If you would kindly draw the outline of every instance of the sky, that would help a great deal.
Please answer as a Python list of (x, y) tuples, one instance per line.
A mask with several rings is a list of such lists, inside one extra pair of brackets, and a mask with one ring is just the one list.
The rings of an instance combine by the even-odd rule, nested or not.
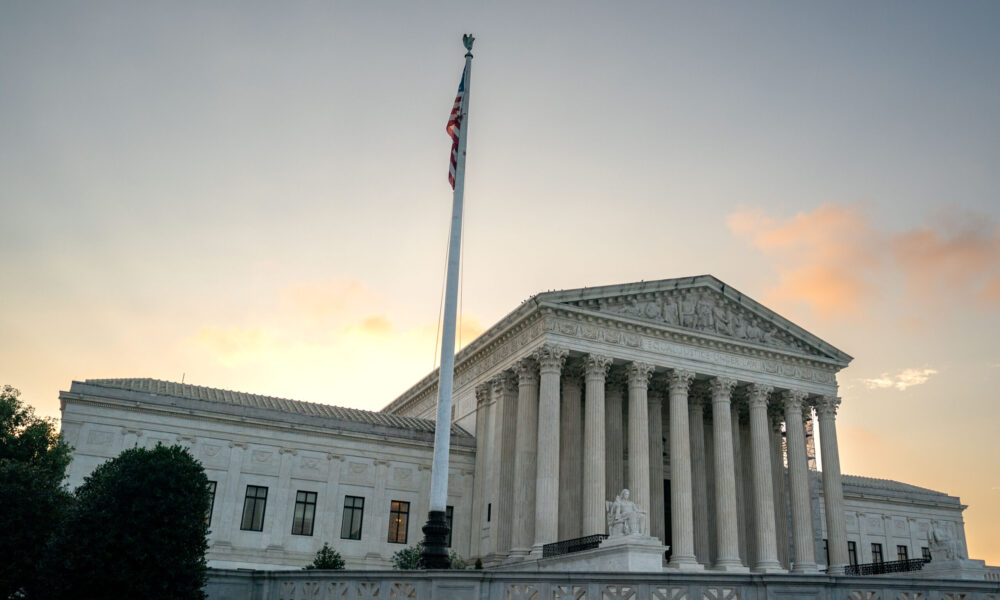
[(211, 2), (140, 3), (135, 2), (0, 2), (0, 383), (13, 384), (42, 415), (59, 417), (58, 391), (87, 378), (146, 377), (378, 410), (433, 368), (451, 199), (445, 126), (463, 65), (462, 32), (476, 34), (467, 170), (460, 344), (467, 343), (530, 296), (545, 291), (710, 273), (856, 358), (838, 377), (843, 402), (838, 418), (842, 471), (930, 487), (962, 498), (970, 556), (1000, 565), (1000, 349), (1000, 4), (993, 2), (684, 3), (664, 2)]

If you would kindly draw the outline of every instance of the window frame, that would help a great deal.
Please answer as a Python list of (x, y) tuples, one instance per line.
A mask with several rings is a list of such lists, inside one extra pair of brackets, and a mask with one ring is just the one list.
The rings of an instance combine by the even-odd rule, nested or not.
[[(317, 506), (318, 492), (297, 489), (293, 513), (293, 520), (291, 534), (295, 535), (312, 536), (314, 532), (316, 509)], [(306, 518), (308, 513), (308, 531), (305, 530)], [(299, 514), (300, 505), (302, 508), (302, 515)], [(309, 498), (311, 494), (311, 502)]]
[(208, 483), (208, 489), (210, 497), (209, 505), (206, 517), (206, 525), (210, 526), (214, 511), (214, 503), (217, 491), (217, 481), (209, 480)]
[[(263, 532), (266, 513), (268, 490), (268, 486), (260, 486), (247, 483), (245, 495), (243, 511), (240, 528), (241, 531), (248, 531)], [(259, 502), (261, 506), (259, 517), (259, 524), (255, 527), (257, 519), (257, 506)], [(247, 524), (248, 508), (252, 506), (249, 525)], [(255, 495), (251, 496), (251, 488), (253, 488)], [(261, 490), (263, 490), (263, 496), (259, 495)]]
[[(361, 540), (363, 535), (363, 523), (365, 503), (365, 497), (361, 496), (345, 495), (344, 500), (342, 518), (341, 536), (340, 539), (349, 540)], [(354, 537), (354, 523), (356, 515), (357, 525), (357, 537)], [(350, 499), (352, 506), (347, 506)], [(360, 501), (360, 506), (357, 506), (357, 501)], [(345, 536), (345, 526), (347, 531)]]
[(858, 564), (857, 543), (849, 540), (847, 543), (848, 545), (848, 556), (850, 565), (855, 566)]
[(922, 558), (926, 561), (931, 561), (931, 555), (929, 547), (925, 546), (921, 547), (921, 554)]
[(872, 563), (878, 563), (880, 564), (884, 562), (884, 557), (882, 545), (881, 543), (872, 542), (871, 545), (872, 559)]
[[(390, 508), (388, 534), (387, 539), (388, 543), (402, 544), (406, 545), (408, 538), (408, 531), (410, 508), (410, 502), (398, 500), (390, 500)], [(402, 535), (400, 537), (400, 531), (402, 531)]]
[(454, 515), (454, 506), (446, 506), (446, 514), (445, 518), (449, 529), (446, 541), (446, 547), (450, 548), (452, 544), (453, 533)]
[(908, 546), (904, 545), (897, 545), (897, 561), (904, 561), (909, 560), (908, 551)]

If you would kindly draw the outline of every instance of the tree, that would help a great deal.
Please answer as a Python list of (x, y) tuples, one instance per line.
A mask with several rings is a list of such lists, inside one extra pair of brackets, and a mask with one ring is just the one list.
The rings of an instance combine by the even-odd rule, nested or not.
[(0, 391), (0, 556), (5, 557), (0, 563), (0, 598), (5, 599), (26, 593), (39, 572), (38, 567), (44, 554), (45, 546), (71, 502), (71, 497), (62, 484), (70, 458), (71, 448), (59, 438), (55, 421), (35, 416), (33, 407), (24, 404), (17, 389), (5, 384)]
[(345, 568), (345, 562), (339, 553), (333, 549), (325, 542), (322, 548), (318, 551), (312, 564), (303, 567), (308, 570), (313, 569), (328, 569), (341, 570)]
[(183, 447), (158, 445), (152, 449), (133, 448), (98, 467), (76, 491), (76, 501), (49, 550), (45, 569), (60, 576), (52, 577), (45, 595), (59, 599), (140, 598), (147, 600), (203, 600), (206, 575), (207, 524), (205, 517), (209, 507), (207, 480), (202, 466)]

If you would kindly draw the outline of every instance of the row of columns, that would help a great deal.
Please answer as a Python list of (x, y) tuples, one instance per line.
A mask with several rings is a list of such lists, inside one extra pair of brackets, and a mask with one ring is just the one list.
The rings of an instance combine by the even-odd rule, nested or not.
[[(635, 503), (649, 514), (650, 535), (665, 538), (662, 494), (650, 492), (651, 481), (661, 487), (663, 479), (661, 415), (663, 398), (648, 386), (655, 367), (638, 361), (626, 365), (628, 424), (623, 423), (622, 385), (607, 385), (612, 358), (594, 354), (582, 357), (583, 390), (579, 371), (561, 378), (568, 350), (547, 344), (516, 365), (516, 384), (510, 371), (497, 376), (489, 383), (489, 416), (493, 442), (488, 479), (489, 497), (497, 502), (490, 518), (498, 520), (489, 537), (489, 554), (513, 559), (540, 556), (543, 544), (605, 531), (605, 501), (627, 486)], [(784, 571), (778, 554), (771, 426), (767, 409), (772, 387), (751, 383), (748, 387), (750, 461), (735, 460), (741, 445), (738, 411), (732, 399), (737, 380), (718, 376), (710, 379), (712, 465), (706, 463), (704, 410), (700, 400), (688, 397), (695, 373), (675, 368), (666, 376), (669, 421), (672, 568), (701, 570), (710, 545), (708, 528), (694, 529), (696, 511), (699, 523), (709, 523), (708, 472), (714, 486), (714, 569), (728, 571), (747, 571), (741, 556), (752, 556), (755, 572)], [(816, 572), (803, 411), (808, 409), (805, 392), (792, 390), (778, 395), (787, 429), (789, 490), (794, 554), (791, 561), (793, 572)], [(819, 419), (824, 466), (823, 480), (832, 574), (841, 573), (848, 560), (835, 421), (838, 398), (824, 397), (814, 401)], [(753, 527), (744, 532), (738, 524), (749, 521), (745, 506), (751, 507)], [(628, 470), (622, 460), (624, 439), (628, 446)], [(751, 473), (745, 480), (742, 472), (747, 465)]]

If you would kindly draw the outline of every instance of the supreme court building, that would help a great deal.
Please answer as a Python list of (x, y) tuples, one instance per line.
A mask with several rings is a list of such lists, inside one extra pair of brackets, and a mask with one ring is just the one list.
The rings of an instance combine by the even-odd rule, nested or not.
[[(606, 533), (606, 504), (625, 488), (648, 517), (649, 534), (670, 547), (666, 569), (727, 571), (844, 573), (845, 565), (926, 556), (931, 529), (948, 531), (965, 554), (963, 508), (957, 497), (905, 484), (841, 474), (837, 436), (838, 372), (849, 364), (851, 357), (713, 277), (701, 276), (536, 294), (463, 349), (456, 357), (449, 501), (453, 549), (467, 559), (481, 558), (487, 567), (540, 559), (544, 545)], [(70, 472), (70, 485), (78, 485), (96, 465), (129, 446), (184, 442), (203, 463), (214, 487), (209, 556), (210, 566), (288, 569), (306, 564), (323, 542), (330, 542), (354, 568), (385, 568), (393, 551), (422, 539), (419, 529), (426, 517), (437, 387), (435, 371), (376, 413), (143, 379), (83, 381), (62, 393), (64, 433), (76, 449)], [(813, 440), (818, 437), (820, 465), (817, 469)]]

